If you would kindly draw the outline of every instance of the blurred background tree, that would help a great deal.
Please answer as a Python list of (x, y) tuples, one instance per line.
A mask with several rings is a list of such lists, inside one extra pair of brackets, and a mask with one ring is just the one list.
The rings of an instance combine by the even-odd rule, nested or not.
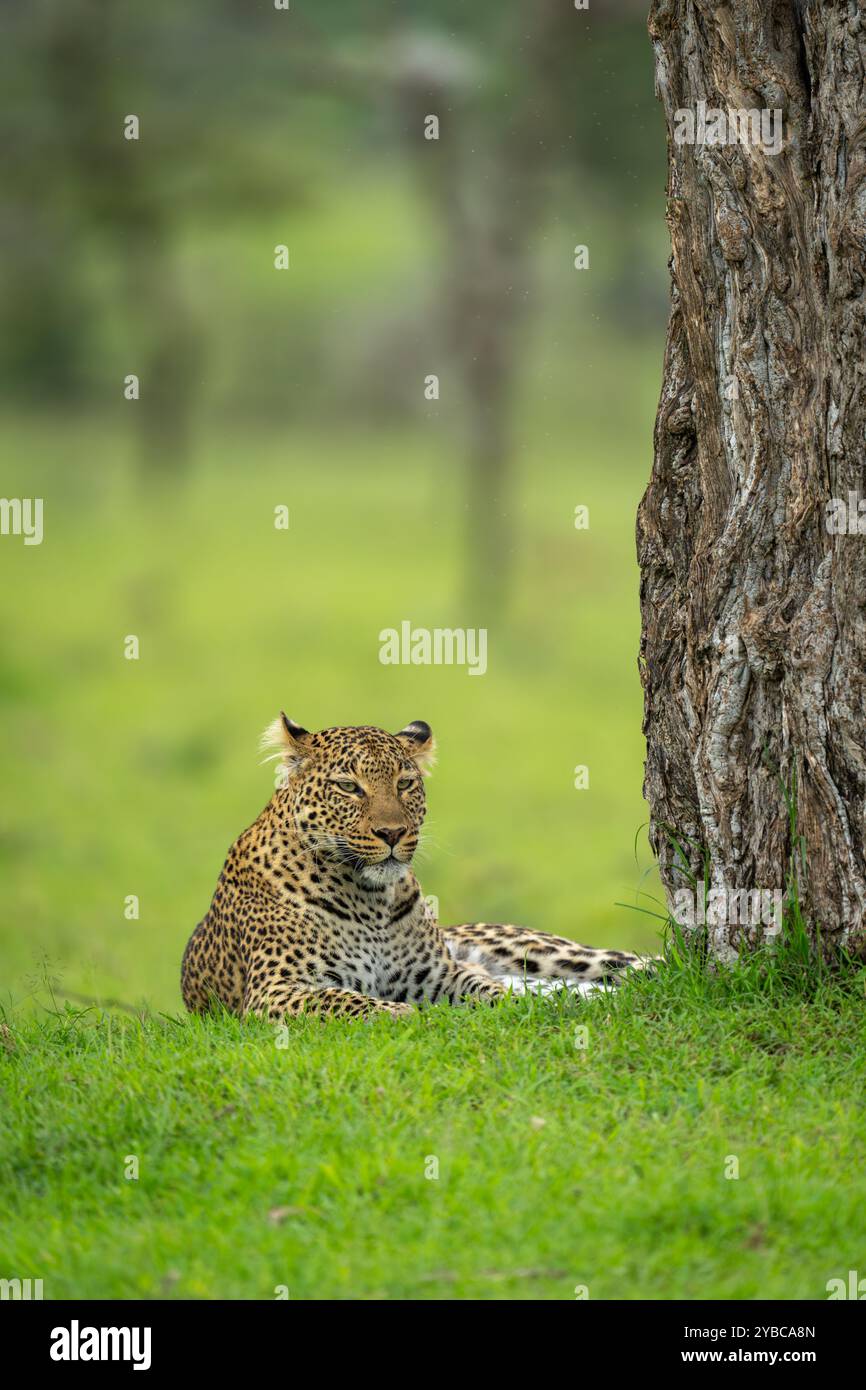
[[(412, 228), (428, 245), (404, 244), (416, 284), (402, 318), (386, 303), (354, 304), (363, 332), (354, 333), (343, 354), (318, 318), (311, 336), (294, 333), (289, 384), (282, 351), (263, 361), (268, 346), (286, 349), (285, 339), (234, 344), (235, 390), (208, 403), (282, 415), (331, 413), (334, 356), (353, 389), (352, 409), (364, 401), (379, 419), (419, 406), (413, 381), (382, 383), (383, 368), (403, 365), (420, 328), (438, 327), (464, 399), (473, 559), (488, 577), (508, 568), (508, 419), (526, 308), (540, 296), (532, 275), (539, 228), (548, 228), (585, 199), (603, 196), (614, 221), (647, 204), (661, 168), (656, 124), (645, 123), (648, 79), (638, 15), (642, 6), (621, 0), (591, 18), (555, 0), (436, 5), (334, 0), (324, 15), (298, 7), (290, 16), (230, 1), (181, 7), (157, 0), (144, 17), (130, 0), (39, 0), (24, 9), (4, 2), (4, 136), (9, 159), (3, 193), (4, 275), (9, 325), (2, 362), (6, 395), (69, 399), (103, 409), (111, 397), (118, 346), (136, 356), (149, 404), (137, 412), (153, 468), (175, 469), (187, 458), (199, 394), (219, 370), (206, 353), (219, 307), (207, 293), (207, 262), (184, 262), (191, 237), (202, 248), (333, 194), (351, 167), (372, 183), (401, 180), (406, 155), (428, 201), (435, 225)], [(636, 245), (623, 225), (614, 273), (607, 276), (607, 308), (630, 322), (663, 303), (663, 278), (630, 261)], [(242, 284), (252, 267), (236, 267), (250, 313), (263, 308), (265, 282)], [(142, 119), (141, 139), (123, 140), (123, 119), (131, 111)], [(439, 115), (443, 132), (436, 142), (423, 139), (427, 112)]]

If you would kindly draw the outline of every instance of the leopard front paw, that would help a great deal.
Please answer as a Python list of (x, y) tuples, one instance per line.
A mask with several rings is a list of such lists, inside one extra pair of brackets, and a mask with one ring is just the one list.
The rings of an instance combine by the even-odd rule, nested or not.
[(483, 984), (475, 994), (470, 997), (479, 1002), (493, 1004), (504, 998), (507, 993), (506, 987), (499, 982), (495, 981)]
[(404, 1017), (413, 1014), (415, 1011), (411, 1004), (404, 1002), (382, 1001), (379, 1004), (379, 1011), (398, 1017)]

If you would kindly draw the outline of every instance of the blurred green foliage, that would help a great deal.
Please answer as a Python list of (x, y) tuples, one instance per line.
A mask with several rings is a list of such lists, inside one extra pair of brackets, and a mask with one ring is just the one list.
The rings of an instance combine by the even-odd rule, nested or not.
[[(441, 312), (456, 267), (420, 164), (428, 152), (410, 130), (392, 77), (408, 45), (437, 31), (478, 75), (452, 114), (480, 137), (460, 155), (469, 204), (483, 206), (491, 167), (506, 169), (498, 210), (520, 206), (521, 186), (507, 175), (516, 84), (529, 84), (519, 37), (532, 10), (524, 4), (334, 4), (282, 13), (238, 3), (140, 6), (76, 0), (5, 10), (10, 36), (0, 63), (12, 170), (2, 193), (2, 284), (10, 314), (2, 348), (4, 495), (45, 498), (45, 543), (0, 537), (2, 755), (8, 789), (0, 815), (0, 980), (19, 999), (45, 952), (66, 989), (176, 1006), (179, 953), (210, 897), (227, 846), (270, 795), (271, 769), (257, 766), (256, 735), (281, 705), (307, 727), (428, 719), (440, 739), (440, 765), (430, 784), (429, 838), (418, 869), (446, 920), (512, 918), (600, 943), (652, 945), (652, 921), (612, 905), (644, 885), (648, 852), (633, 845), (643, 819), (634, 511), (648, 476), (666, 307), (663, 126), (653, 98), (650, 45), (633, 6), (575, 20), (574, 40), (557, 66), (559, 137), (542, 161), (544, 203), (526, 244), (527, 281), (506, 287), (524, 301), (499, 406), (511, 421), (501, 489), (513, 524), (502, 561), (503, 603), (489, 618), (489, 673), (478, 680), (457, 669), (380, 665), (378, 632), (409, 618), (417, 627), (479, 625), (465, 598), (466, 557), (486, 519), (467, 509), (467, 380)], [(141, 373), (141, 401), (122, 399), (126, 373)], [(140, 114), (141, 141), (121, 139), (126, 113)], [(572, 269), (575, 243), (590, 245), (591, 271)], [(275, 244), (290, 246), (291, 270), (273, 270)], [(440, 374), (441, 400), (424, 400), (423, 378)], [(139, 635), (141, 660), (124, 660), (123, 637)], [(589, 764), (590, 789), (573, 789), (574, 765)], [(590, 506), (590, 531), (573, 529), (576, 505)], [(273, 528), (276, 505), (290, 506), (290, 531)], [(126, 895), (140, 896), (140, 921), (123, 918)]]

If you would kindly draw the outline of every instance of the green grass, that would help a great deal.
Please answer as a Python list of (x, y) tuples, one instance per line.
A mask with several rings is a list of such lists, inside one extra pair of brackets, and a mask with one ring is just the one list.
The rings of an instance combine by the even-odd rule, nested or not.
[[(866, 1265), (866, 1127), (862, 979), (789, 980), (751, 968), (707, 978), (688, 962), (586, 1002), (508, 1000), (495, 1009), (429, 1008), (414, 1019), (354, 1023), (296, 1019), (281, 1036), (265, 1021), (124, 1016), (60, 1008), (11, 1017), (0, 1033), (0, 1178), (6, 1210), (0, 1242), (0, 1273), (44, 1280), (45, 1297), (272, 1298), (283, 1284), (292, 1298), (573, 1299), (579, 1284), (594, 1298), (826, 1299), (826, 1281)], [(138, 1180), (123, 1176), (130, 1154), (139, 1160)], [(739, 1179), (725, 1178), (734, 1157)]]

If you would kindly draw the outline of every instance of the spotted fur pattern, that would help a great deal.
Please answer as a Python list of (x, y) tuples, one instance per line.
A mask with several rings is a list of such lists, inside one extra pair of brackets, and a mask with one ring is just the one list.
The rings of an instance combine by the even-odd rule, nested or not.
[(200, 1013), (217, 1001), (236, 1014), (294, 1015), (304, 1012), (358, 1017), (380, 1012), (403, 1015), (425, 1000), (494, 1002), (507, 991), (500, 976), (604, 981), (645, 962), (630, 953), (584, 947), (568, 939), (511, 925), (476, 923), (443, 928), (435, 921), (411, 868), (426, 808), (423, 776), (432, 761), (434, 744), (429, 727), (418, 720), (396, 735), (372, 727), (334, 728), (310, 734), (283, 715), (265, 734), (285, 768), (283, 782), (258, 818), (229, 850), (210, 908), (188, 942), (182, 964), (182, 994), (187, 1009)]

